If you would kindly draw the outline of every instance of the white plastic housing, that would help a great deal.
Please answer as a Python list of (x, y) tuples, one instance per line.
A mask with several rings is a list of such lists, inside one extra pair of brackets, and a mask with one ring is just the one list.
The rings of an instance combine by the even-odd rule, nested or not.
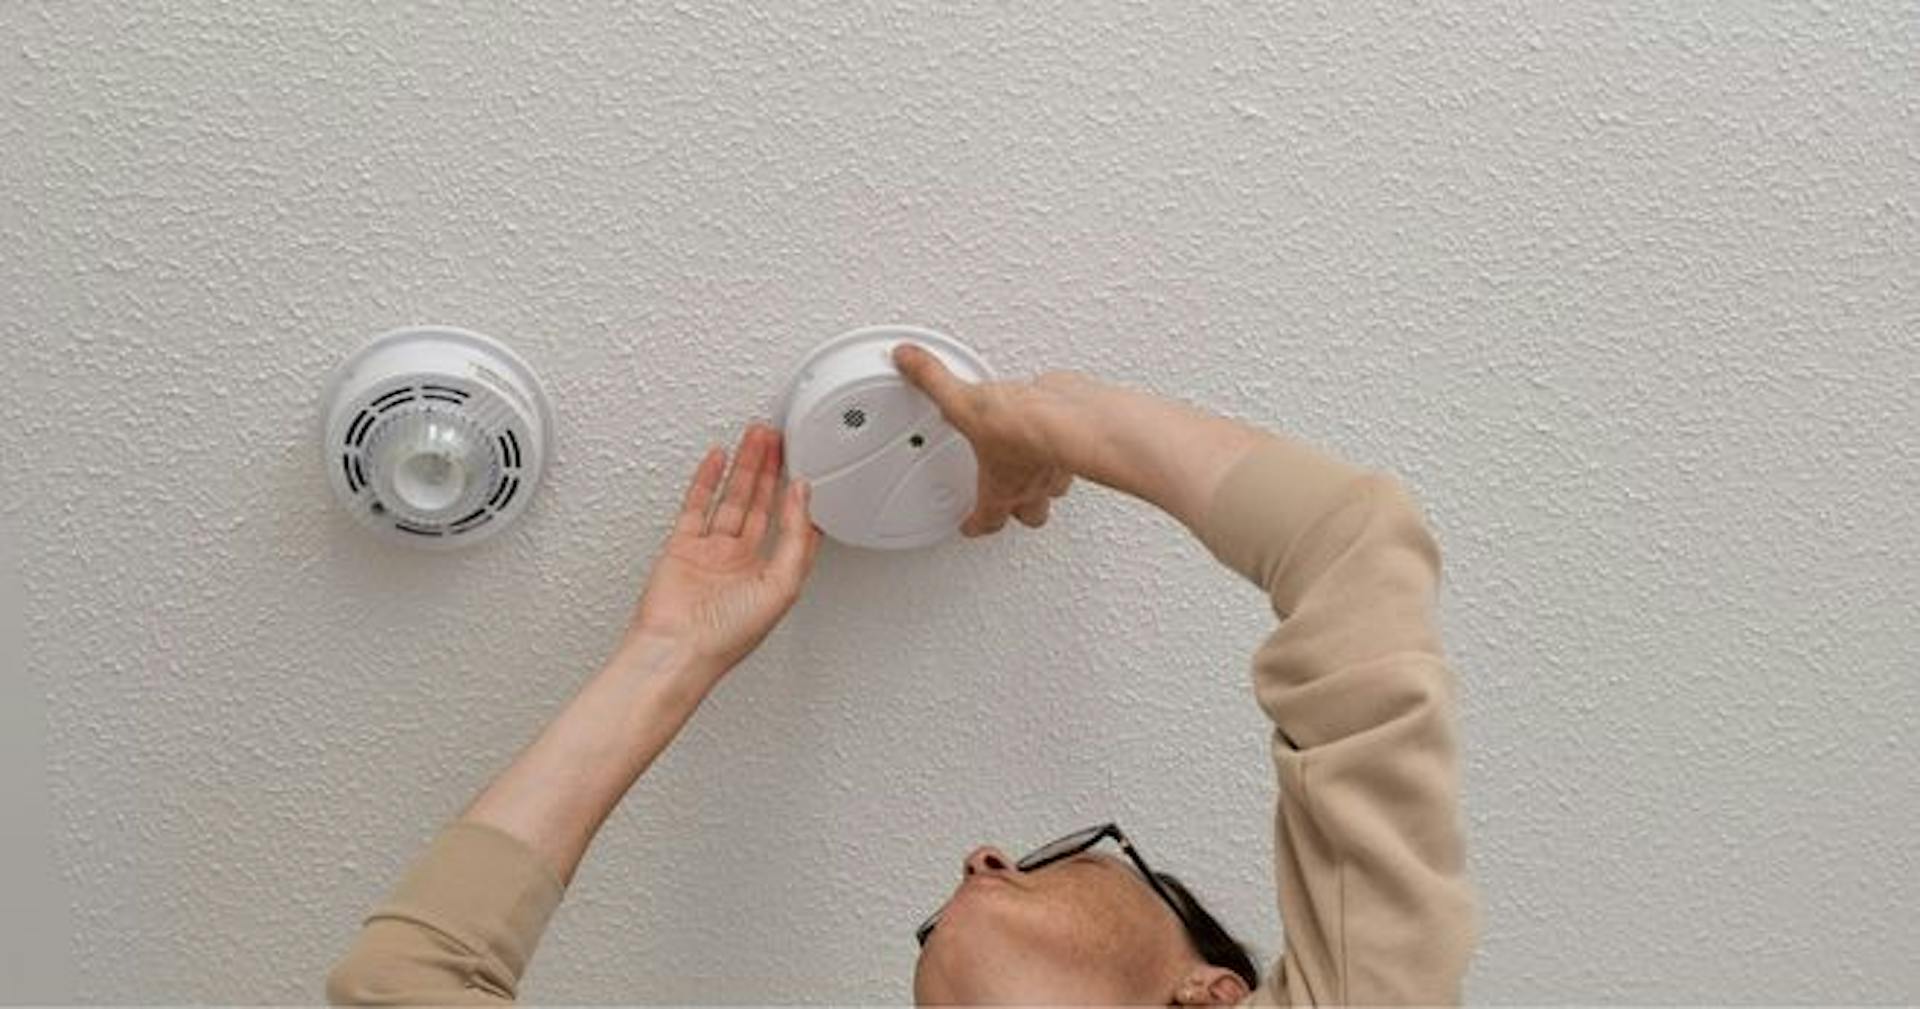
[(466, 330), (441, 325), (398, 329), (376, 337), (342, 364), (330, 378), (322, 420), (322, 458), (335, 495), (354, 517), (390, 542), (431, 549), (450, 549), (483, 541), (499, 533), (528, 508), (550, 452), (551, 413), (537, 377), (525, 361), (499, 342)]
[(931, 350), (958, 378), (972, 383), (993, 378), (985, 361), (969, 347), (943, 334), (911, 326), (889, 325), (859, 329), (830, 339), (810, 352), (796, 369), (772, 417), (783, 428), (785, 464), (788, 474), (811, 482), (811, 518), (829, 537), (860, 547), (899, 549), (927, 546), (952, 536), (974, 507), (978, 465), (968, 440), (944, 421), (933, 401), (907, 382), (891, 361), (892, 348), (907, 341)]

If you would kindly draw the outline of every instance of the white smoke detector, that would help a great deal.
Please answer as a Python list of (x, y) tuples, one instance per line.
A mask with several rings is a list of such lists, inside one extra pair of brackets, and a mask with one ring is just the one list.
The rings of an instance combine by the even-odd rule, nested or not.
[(376, 337), (337, 368), (329, 383), (323, 416), (322, 457), (335, 495), (353, 516), (387, 541), (435, 549), (449, 549), (481, 541), (499, 533), (528, 507), (550, 452), (551, 413), (536, 375), (523, 359), (495, 340), (466, 330), (441, 325), (398, 329)]
[(891, 360), (893, 348), (907, 341), (934, 353), (961, 381), (982, 382), (994, 377), (984, 360), (969, 347), (941, 333), (909, 326), (887, 325), (854, 330), (820, 344), (801, 361), (775, 409), (773, 420), (783, 428), (785, 464), (789, 474), (811, 482), (811, 519), (826, 535), (853, 546), (900, 549), (926, 546), (952, 536), (974, 508), (978, 465), (968, 440), (945, 422), (935, 404), (902, 376)]

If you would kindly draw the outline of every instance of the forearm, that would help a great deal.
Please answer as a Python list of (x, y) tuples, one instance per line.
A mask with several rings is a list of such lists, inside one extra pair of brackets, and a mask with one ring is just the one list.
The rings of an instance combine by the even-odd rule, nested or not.
[(689, 652), (661, 636), (634, 633), (533, 741), (412, 864), (402, 880), (375, 909), (326, 980), (329, 1001), (339, 1004), (393, 1004), (510, 1003), (550, 916), (598, 828), (631, 785), (675, 736), (725, 669), (688, 658)]
[(550, 865), (563, 883), (570, 880), (598, 828), (631, 786), (678, 733), (723, 672), (696, 661), (670, 640), (639, 636), (626, 643), (504, 771), (471, 802), (460, 818), (494, 827), (526, 843)]
[[(704, 454), (618, 650), (514, 761), (440, 832), (373, 912), (327, 977), (327, 995), (333, 1003), (430, 1004), (511, 1002), (543, 931), (598, 829), (632, 784), (666, 748), (720, 678), (764, 637), (792, 604), (809, 570), (820, 533), (806, 520), (804, 489), (797, 483), (777, 495), (780, 453), (778, 433), (762, 425), (749, 425), (729, 476), (723, 449)], [(762, 555), (776, 498), (780, 501), (781, 536), (770, 557)]]
[(1037, 398), (1035, 410), (1052, 448), (1073, 474), (1132, 495), (1157, 506), (1192, 529), (1198, 530), (1215, 488), (1235, 463), (1264, 436), (1261, 430), (1159, 395), (1107, 383), (1076, 372), (1053, 372), (1040, 376), (1035, 383), (1048, 394)]

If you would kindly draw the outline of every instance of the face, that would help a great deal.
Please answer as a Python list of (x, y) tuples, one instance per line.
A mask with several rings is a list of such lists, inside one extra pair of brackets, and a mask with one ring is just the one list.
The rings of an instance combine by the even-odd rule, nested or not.
[(1187, 942), (1178, 920), (1127, 861), (1106, 854), (1085, 853), (1024, 873), (1000, 850), (985, 846), (968, 855), (961, 878), (920, 955), (915, 974), (915, 998), (918, 1003), (1122, 1003), (1146, 1000), (1164, 1002), (1169, 971), (1177, 971)]

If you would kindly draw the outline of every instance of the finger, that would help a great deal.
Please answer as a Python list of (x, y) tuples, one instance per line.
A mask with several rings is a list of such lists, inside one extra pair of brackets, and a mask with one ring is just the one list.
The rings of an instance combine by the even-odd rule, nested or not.
[(676, 521), (674, 534), (699, 536), (703, 533), (707, 509), (719, 485), (726, 458), (725, 448), (715, 445), (708, 449), (698, 465), (694, 476), (685, 494), (681, 511)]
[(782, 444), (777, 434), (771, 438), (759, 472), (755, 478), (754, 490), (742, 532), (742, 537), (756, 551), (764, 539), (771, 522), (774, 501), (780, 480)]
[(964, 536), (975, 537), (990, 535), (1004, 529), (1008, 516), (1008, 511), (1003, 508), (988, 508), (983, 506), (975, 511), (962, 526), (961, 531)]
[(1043, 498), (1027, 502), (1014, 509), (1013, 515), (1027, 526), (1036, 529), (1044, 526), (1048, 519), (1050, 509), (1051, 499)]
[(973, 386), (954, 376), (934, 354), (914, 344), (901, 343), (892, 350), (894, 363), (908, 381), (934, 401), (946, 419), (964, 431), (973, 416)]
[(1049, 489), (1049, 496), (1055, 498), (1063, 496), (1069, 491), (1073, 478), (1070, 473), (1062, 473)]
[(782, 497), (781, 524), (781, 537), (770, 562), (772, 569), (784, 583), (797, 588), (809, 574), (822, 534), (811, 522), (808, 511), (811, 489), (806, 480), (793, 480)]
[(767, 447), (766, 429), (751, 423), (742, 436), (732, 471), (728, 478), (726, 488), (709, 527), (709, 535), (740, 536), (754, 487)]

